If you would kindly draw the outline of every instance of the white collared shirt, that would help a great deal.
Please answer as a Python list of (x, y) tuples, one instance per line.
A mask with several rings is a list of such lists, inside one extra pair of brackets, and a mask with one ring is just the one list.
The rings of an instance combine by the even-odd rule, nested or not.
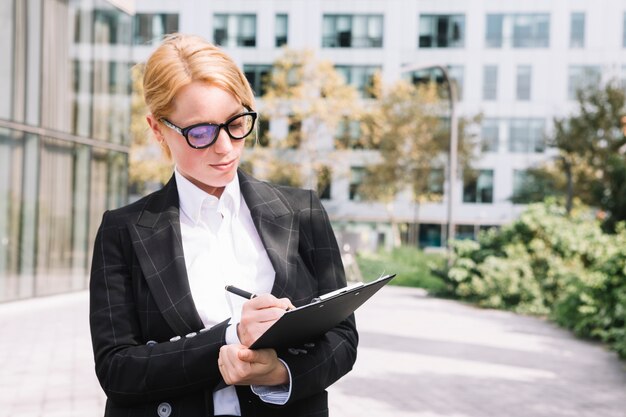
[[(203, 191), (184, 177), (175, 168), (175, 176), (179, 196), (181, 233), (186, 266), (192, 297), (204, 326), (208, 328), (231, 317), (230, 325), (227, 331), (227, 343), (238, 343), (235, 324), (240, 321), (242, 306), (246, 299), (224, 291), (225, 285), (234, 285), (255, 294), (270, 293), (275, 280), (275, 272), (252, 220), (249, 209), (241, 195), (237, 176), (227, 185), (219, 199)], [(242, 415), (234, 386), (229, 386), (213, 393), (215, 414)], [(285, 395), (278, 394), (269, 387), (257, 387), (253, 389), (262, 400), (276, 404), (284, 404), (290, 396), (290, 385), (287, 390), (277, 390)]]

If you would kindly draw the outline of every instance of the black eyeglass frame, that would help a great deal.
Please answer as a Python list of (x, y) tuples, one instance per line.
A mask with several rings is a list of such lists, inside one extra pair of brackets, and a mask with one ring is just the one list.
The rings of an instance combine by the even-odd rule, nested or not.
[[(240, 113), (233, 116), (223, 123), (219, 124), (202, 122), (182, 128), (174, 124), (165, 118), (159, 120), (169, 128), (175, 131), (183, 136), (190, 147), (197, 149), (204, 149), (213, 145), (219, 136), (222, 128), (226, 131), (230, 138), (234, 140), (241, 140), (250, 135), (254, 129), (255, 123), (259, 113), (252, 111), (249, 111)], [(193, 145), (188, 138), (188, 133), (193, 129), (200, 126), (213, 126), (217, 127), (216, 133), (212, 140), (205, 145), (199, 146)], [(252, 124), (250, 129), (244, 136), (238, 137), (233, 135), (230, 131), (229, 124), (238, 118), (244, 116), (252, 116)]]

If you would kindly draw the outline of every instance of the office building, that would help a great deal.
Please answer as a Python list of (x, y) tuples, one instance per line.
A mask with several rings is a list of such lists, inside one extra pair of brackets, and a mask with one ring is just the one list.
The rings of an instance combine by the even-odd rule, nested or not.
[(132, 17), (126, 1), (30, 0), (6, 0), (0, 3), (0, 161), (0, 301), (44, 295), (86, 288), (94, 237), (104, 211), (127, 202), (127, 166), (129, 143), (131, 41)]
[[(292, 49), (314, 49), (319, 58), (331, 60), (349, 83), (364, 91), (374, 71), (380, 71), (385, 82), (391, 83), (405, 75), (402, 70), (408, 65), (444, 65), (459, 88), (457, 110), (460, 117), (484, 116), (478, 129), (483, 151), (472, 172), (462, 172), (452, 183), (454, 199), (448, 202), (450, 181), (443, 181), (444, 197), (442, 202), (417, 205), (406, 195), (400, 195), (394, 205), (393, 217), (399, 222), (405, 239), (413, 230), (421, 247), (445, 246), (448, 221), (447, 208), (452, 205), (457, 237), (474, 237), (480, 229), (502, 225), (514, 219), (524, 207), (510, 202), (515, 190), (524, 180), (526, 170), (549, 159), (554, 152), (546, 146), (553, 118), (564, 116), (575, 109), (575, 89), (582, 85), (612, 78), (624, 79), (626, 72), (626, 0), (610, 0), (597, 4), (580, 0), (505, 2), (493, 0), (347, 0), (339, 2), (328, 0), (226, 0), (177, 2), (165, 0), (138, 0), (137, 8), (141, 21), (150, 22), (151, 30), (139, 29), (144, 39), (151, 39), (133, 50), (135, 59), (144, 60), (154, 44), (166, 30), (167, 23), (177, 20), (178, 31), (198, 34), (223, 46), (244, 69), (256, 91), (262, 91), (262, 76), (269, 71), (285, 45)], [(356, 233), (359, 246), (371, 249), (391, 243), (390, 218), (383, 204), (361, 201), (357, 187), (371, 151), (356, 149), (341, 150), (326, 174), (331, 176), (330, 186), (319, 192), (339, 235)], [(274, 137), (288, 134), (290, 129), (282, 120), (271, 120), (268, 126)], [(320, 144), (332, 142), (332, 138), (320, 138)], [(358, 126), (352, 126), (350, 131), (358, 135)], [(315, 188), (315, 181), (304, 185)], [(417, 78), (430, 76), (422, 72)]]

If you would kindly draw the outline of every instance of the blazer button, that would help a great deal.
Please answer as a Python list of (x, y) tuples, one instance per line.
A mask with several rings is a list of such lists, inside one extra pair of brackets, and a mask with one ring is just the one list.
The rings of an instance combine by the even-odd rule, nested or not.
[(146, 344), (148, 346), (153, 346), (157, 344), (157, 342), (153, 340), (149, 340)]
[(159, 417), (168, 417), (171, 415), (172, 409), (171, 405), (167, 402), (163, 402), (158, 405), (157, 409), (157, 413)]

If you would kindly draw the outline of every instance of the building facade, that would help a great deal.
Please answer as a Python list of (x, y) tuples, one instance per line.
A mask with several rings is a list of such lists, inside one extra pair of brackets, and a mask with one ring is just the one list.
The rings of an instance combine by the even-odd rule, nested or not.
[(94, 237), (104, 210), (117, 207), (127, 202), (127, 164), (129, 147), (131, 38), (132, 15), (118, 6), (128, 2), (97, 0), (6, 0), (0, 3), (0, 157), (0, 302), (86, 288)]
[[(549, 159), (554, 152), (545, 145), (554, 117), (566, 116), (575, 109), (575, 88), (587, 83), (626, 78), (626, 0), (603, 0), (602, 7), (584, 0), (505, 2), (494, 0), (298, 0), (228, 0), (198, 1), (138, 0), (137, 11), (147, 21), (178, 20), (179, 31), (200, 35), (224, 47), (244, 69), (256, 91), (262, 91), (261, 79), (286, 44), (291, 49), (314, 49), (320, 58), (329, 59), (351, 84), (364, 91), (374, 72), (380, 71), (385, 82), (390, 83), (406, 75), (402, 71), (408, 65), (444, 65), (459, 88), (458, 113), (460, 117), (483, 116), (479, 130), (483, 151), (472, 172), (462, 172), (454, 181), (444, 180), (444, 201), (417, 205), (407, 196), (399, 196), (394, 206), (394, 218), (400, 222), (406, 237), (413, 231), (420, 246), (444, 246), (446, 242), (447, 206), (452, 204), (457, 237), (474, 237), (479, 229), (505, 224), (515, 218), (523, 208), (510, 201), (517, 187), (523, 183), (526, 170)], [(369, 151), (349, 149), (323, 174), (331, 176), (331, 184), (320, 193), (338, 232), (355, 235), (359, 246), (373, 248), (390, 242), (389, 216), (382, 204), (360, 201), (358, 187), (364, 166), (370, 158)], [(137, 60), (145, 59), (153, 43), (148, 41), (133, 51)], [(287, 135), (289, 130), (278, 121), (269, 121), (269, 128), (273, 133)], [(146, 39), (158, 40), (166, 25), (160, 24)], [(454, 201), (448, 202), (449, 186), (454, 188)], [(332, 142), (332, 138), (320, 138), (320, 144)], [(419, 78), (431, 76), (423, 73), (413, 75)], [(358, 125), (352, 129), (358, 135)]]

